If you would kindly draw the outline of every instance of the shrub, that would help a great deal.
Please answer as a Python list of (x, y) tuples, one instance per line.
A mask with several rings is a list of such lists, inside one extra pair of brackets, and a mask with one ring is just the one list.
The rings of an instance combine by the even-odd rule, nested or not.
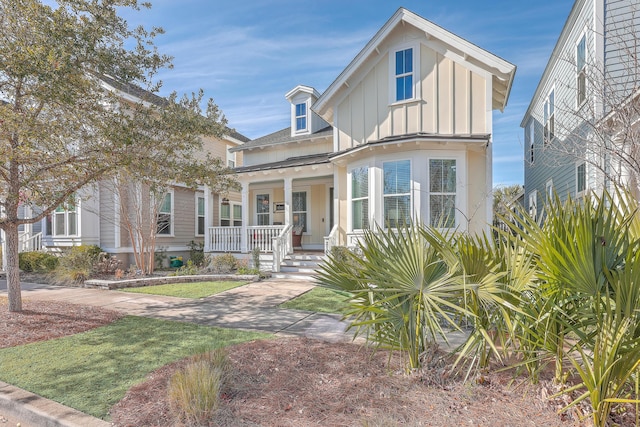
[(174, 276), (194, 275), (199, 273), (199, 269), (194, 263), (192, 260), (188, 260), (186, 265), (184, 265), (176, 269), (177, 270), (169, 275)]
[(93, 267), (94, 272), (98, 274), (115, 274), (117, 270), (119, 270), (121, 266), (121, 261), (115, 257), (103, 252), (99, 256)]
[(196, 356), (183, 368), (178, 371), (171, 377), (168, 390), (171, 409), (178, 422), (184, 422), (188, 425), (206, 425), (219, 409), (221, 392), (228, 378), (229, 371), (226, 353), (222, 350), (212, 350)]
[(241, 260), (237, 260), (236, 264), (237, 266), (237, 273), (243, 275), (259, 275), (260, 273), (259, 269), (255, 268), (250, 268), (248, 262), (245, 258)]
[(211, 261), (210, 267), (214, 273), (222, 274), (226, 274), (230, 273), (235, 270), (237, 265), (237, 261), (235, 257), (231, 254), (222, 254), (213, 257)]
[(188, 245), (190, 249), (189, 252), (189, 256), (194, 265), (199, 266), (203, 266), (205, 258), (204, 253), (204, 242), (196, 242), (192, 240)]
[(19, 269), (25, 272), (38, 272), (40, 273), (54, 271), (58, 265), (59, 260), (57, 256), (44, 252), (37, 252), (24, 252), (19, 254)]
[(59, 265), (55, 272), (55, 281), (59, 283), (68, 284), (79, 284), (90, 278), (94, 270), (94, 266), (98, 261), (99, 257), (102, 252), (101, 248), (95, 245), (82, 245), (73, 247), (60, 258)]

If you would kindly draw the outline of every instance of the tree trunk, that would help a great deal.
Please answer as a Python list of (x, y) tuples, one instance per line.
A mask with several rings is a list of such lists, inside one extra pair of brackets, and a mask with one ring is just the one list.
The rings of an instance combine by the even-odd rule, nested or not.
[(6, 223), (5, 226), (6, 246), (5, 244), (7, 265), (5, 267), (10, 312), (17, 312), (22, 311), (22, 304), (20, 280), (18, 256), (19, 244), (18, 228), (16, 224)]

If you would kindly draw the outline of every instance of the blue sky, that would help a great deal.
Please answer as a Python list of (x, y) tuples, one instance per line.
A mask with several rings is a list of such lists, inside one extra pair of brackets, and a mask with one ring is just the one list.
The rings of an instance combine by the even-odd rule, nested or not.
[(206, 97), (212, 97), (226, 115), (230, 126), (250, 138), (256, 138), (289, 126), (289, 106), (283, 95), (299, 84), (310, 85), (322, 93), (397, 9), (402, 6), (516, 65), (517, 71), (507, 108), (494, 114), (494, 185), (523, 183), (523, 134), (519, 124), (561, 30), (573, 4), (573, 0), (541, 0), (537, 1), (505, 0), (480, 1), (476, 0), (406, 0), (402, 2), (391, 0), (302, 1), (282, 0), (155, 0), (151, 10), (126, 15), (131, 25), (161, 26), (167, 32), (156, 40), (161, 52), (174, 57), (174, 68), (160, 74), (164, 84), (161, 94), (165, 95), (174, 90), (180, 93), (189, 93), (203, 87)]

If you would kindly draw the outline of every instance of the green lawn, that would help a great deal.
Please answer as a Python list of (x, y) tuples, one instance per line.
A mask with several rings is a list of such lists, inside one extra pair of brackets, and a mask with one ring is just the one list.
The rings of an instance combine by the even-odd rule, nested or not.
[(302, 310), (315, 312), (334, 313), (343, 313), (349, 305), (346, 302), (350, 296), (348, 293), (336, 291), (320, 287), (316, 287), (298, 297), (284, 303), (279, 307), (290, 309)]
[(246, 332), (202, 326), (186, 323), (128, 316), (109, 325), (76, 335), (14, 347), (0, 349), (0, 380), (6, 382), (100, 418), (108, 419), (108, 410), (120, 400), (131, 386), (144, 380), (148, 373), (166, 364), (193, 354), (196, 349), (222, 347), (250, 340), (268, 338), (270, 334)]
[(127, 292), (149, 294), (180, 297), (185, 298), (201, 298), (213, 295), (237, 287), (245, 285), (250, 282), (244, 281), (209, 281), (205, 282), (180, 283), (148, 286), (133, 288), (126, 288), (121, 290)]

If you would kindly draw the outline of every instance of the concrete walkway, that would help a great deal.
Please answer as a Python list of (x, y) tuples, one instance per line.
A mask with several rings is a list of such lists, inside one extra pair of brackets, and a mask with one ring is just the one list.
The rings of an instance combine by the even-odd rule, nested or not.
[[(340, 321), (340, 315), (313, 313), (277, 308), (280, 304), (308, 291), (315, 286), (305, 281), (278, 279), (252, 283), (209, 297), (198, 300), (103, 290), (61, 287), (27, 283), (22, 284), (22, 300), (53, 300), (100, 307), (118, 311), (126, 314), (168, 320), (188, 322), (211, 326), (268, 332), (278, 335), (301, 336), (333, 342), (353, 340), (350, 334), (345, 334), (346, 324)], [(22, 427), (107, 427), (111, 424), (5, 383), (0, 382), (0, 426), (15, 427), (18, 419)], [(0, 281), (0, 296), (6, 296), (6, 281)]]

